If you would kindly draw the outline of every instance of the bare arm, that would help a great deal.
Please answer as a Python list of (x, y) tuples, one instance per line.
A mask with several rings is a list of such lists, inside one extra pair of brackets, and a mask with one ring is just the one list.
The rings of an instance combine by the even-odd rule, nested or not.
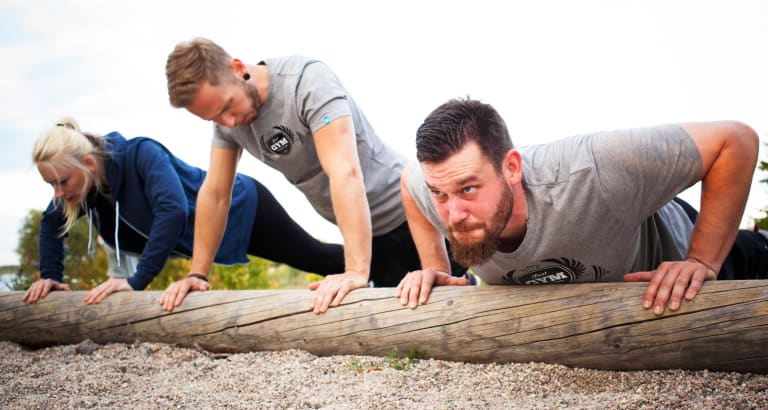
[[(198, 194), (196, 207), (195, 226), (191, 272), (207, 277), (222, 239), (226, 225), (238, 160), (242, 151), (212, 147), (209, 170)], [(182, 303), (187, 293), (191, 290), (205, 291), (210, 287), (206, 281), (193, 277), (189, 277), (173, 283), (164, 292), (159, 302), (166, 311), (171, 311)]]
[(413, 166), (419, 166), (413, 163), (408, 165), (401, 176), (401, 193), (404, 208), (409, 228), (418, 252), (422, 270), (410, 272), (403, 278), (397, 288), (396, 297), (400, 298), (401, 304), (412, 308), (426, 303), (431, 290), (434, 285), (468, 285), (468, 280), (464, 278), (456, 278), (451, 276), (450, 265), (444, 238), (440, 231), (430, 223), (418, 207), (408, 188), (408, 176)]
[(664, 262), (655, 271), (631, 273), (625, 276), (625, 280), (631, 281), (650, 280), (642, 305), (646, 308), (653, 306), (655, 314), (662, 314), (668, 301), (671, 310), (678, 310), (683, 297), (691, 301), (699, 291), (705, 280), (714, 280), (733, 244), (746, 203), (756, 162), (759, 142), (754, 130), (742, 123), (731, 121), (681, 124), (697, 145), (702, 161), (702, 178), (701, 209), (694, 228), (686, 260), (679, 262)]
[(232, 150), (212, 147), (211, 152), (210, 166), (197, 198), (195, 221), (195, 229), (191, 267), (191, 273), (208, 275), (225, 230), (238, 161), (242, 150)]
[(756, 132), (749, 127), (739, 122), (686, 123), (683, 126), (696, 143), (702, 157), (703, 169), (700, 213), (693, 231), (688, 257), (701, 262), (714, 271), (719, 271), (734, 242), (745, 207), (757, 159), (759, 141)]
[(330, 182), (331, 198), (335, 217), (343, 238), (345, 262), (345, 273), (338, 275), (329, 275), (322, 281), (312, 284), (311, 289), (316, 290), (311, 306), (316, 314), (325, 312), (329, 306), (337, 306), (350, 291), (367, 285), (370, 272), (372, 233), (369, 204), (367, 200), (363, 176), (357, 152), (355, 131), (351, 117), (340, 117), (313, 134), (319, 161)]
[(422, 269), (432, 269), (443, 272), (450, 273), (450, 264), (445, 244), (444, 237), (438, 229), (432, 225), (418, 207), (407, 186), (408, 182), (408, 175), (413, 166), (419, 166), (412, 162), (406, 168), (401, 176), (401, 195), (408, 225), (419, 255)]

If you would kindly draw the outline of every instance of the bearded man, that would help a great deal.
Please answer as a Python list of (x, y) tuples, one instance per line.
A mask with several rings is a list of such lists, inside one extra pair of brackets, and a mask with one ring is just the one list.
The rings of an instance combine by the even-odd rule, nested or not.
[[(408, 165), (400, 181), (407, 219), (422, 262), (422, 269), (409, 273), (398, 286), (397, 297), (412, 308), (426, 302), (433, 285), (464, 285), (460, 279), (451, 277), (447, 250), (440, 239), (444, 236), (449, 240), (452, 257), (489, 284), (532, 284), (611, 281), (649, 281), (642, 305), (660, 316), (666, 308), (678, 310), (683, 299), (692, 300), (706, 280), (764, 278), (768, 269), (768, 241), (762, 233), (737, 229), (745, 206), (757, 158), (759, 141), (755, 131), (743, 123), (728, 121), (676, 124), (580, 135), (545, 144), (515, 149), (503, 119), (490, 105), (468, 99), (450, 101), (435, 109), (418, 129), (416, 140), (418, 165)], [(675, 196), (698, 181), (702, 181), (701, 214)]]

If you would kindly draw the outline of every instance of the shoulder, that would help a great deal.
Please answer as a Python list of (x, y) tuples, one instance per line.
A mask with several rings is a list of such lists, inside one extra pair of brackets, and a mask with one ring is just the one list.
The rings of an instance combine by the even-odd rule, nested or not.
[(114, 151), (127, 151), (139, 149), (141, 147), (150, 147), (153, 149), (161, 149), (165, 150), (165, 148), (160, 142), (148, 137), (140, 136), (129, 138), (125, 137), (117, 131), (114, 131), (107, 134), (103, 137), (110, 148)]
[(410, 162), (403, 171), (401, 177), (401, 187), (406, 188), (413, 198), (423, 207), (431, 203), (431, 199), (429, 197), (429, 190), (427, 187), (421, 166), (416, 162)]
[(127, 145), (129, 149), (137, 152), (143, 155), (151, 153), (167, 155), (171, 153), (163, 144), (158, 141), (148, 137), (139, 136), (141, 137), (135, 137), (127, 140)]
[(153, 139), (146, 137), (134, 137), (129, 139), (112, 140), (117, 143), (112, 146), (111, 153), (112, 161), (121, 164), (119, 167), (123, 169), (154, 167), (169, 162), (168, 158), (173, 156), (168, 149), (159, 142)]
[(318, 60), (303, 55), (296, 54), (292, 55), (270, 58), (262, 60), (264, 64), (268, 67), (268, 72), (270, 72), (274, 75), (299, 75), (305, 71), (309, 66), (316, 65), (318, 63), (323, 64)]

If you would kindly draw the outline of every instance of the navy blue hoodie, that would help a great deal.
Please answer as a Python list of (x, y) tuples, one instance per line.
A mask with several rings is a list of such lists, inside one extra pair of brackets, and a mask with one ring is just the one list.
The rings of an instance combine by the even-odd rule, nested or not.
[[(143, 137), (126, 139), (115, 131), (103, 137), (109, 157), (104, 163), (110, 193), (104, 194), (92, 190), (80, 215), (91, 214), (91, 221), (106, 242), (117, 249), (115, 238), (115, 220), (119, 216), (117, 237), (119, 249), (139, 254), (141, 258), (135, 273), (126, 280), (134, 290), (144, 290), (161, 270), (169, 256), (189, 257), (192, 252), (196, 198), (205, 177), (205, 171), (189, 165), (177, 158), (157, 141)], [(237, 173), (232, 193), (232, 198), (226, 227), (222, 241), (215, 258), (216, 263), (224, 264), (247, 263), (247, 252), (257, 207), (257, 191), (253, 179)], [(42, 215), (39, 243), (41, 278), (47, 278), (62, 282), (64, 253), (62, 231), (66, 220), (61, 207), (52, 201)]]

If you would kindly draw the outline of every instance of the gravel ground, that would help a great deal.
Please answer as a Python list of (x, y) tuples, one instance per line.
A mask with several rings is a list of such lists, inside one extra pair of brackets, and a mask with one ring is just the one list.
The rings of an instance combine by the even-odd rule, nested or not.
[(0, 342), (0, 407), (9, 409), (88, 408), (170, 409), (177, 408), (210, 409), (303, 408), (352, 409), (568, 408), (668, 409), (691, 408), (716, 409), (768, 409), (768, 375), (698, 371), (599, 371), (536, 363), (518, 364), (473, 364), (435, 360), (391, 361), (381, 357), (359, 356), (318, 357), (301, 350), (223, 355), (155, 343), (97, 345), (87, 341), (78, 345), (60, 346), (31, 351), (11, 342)]

